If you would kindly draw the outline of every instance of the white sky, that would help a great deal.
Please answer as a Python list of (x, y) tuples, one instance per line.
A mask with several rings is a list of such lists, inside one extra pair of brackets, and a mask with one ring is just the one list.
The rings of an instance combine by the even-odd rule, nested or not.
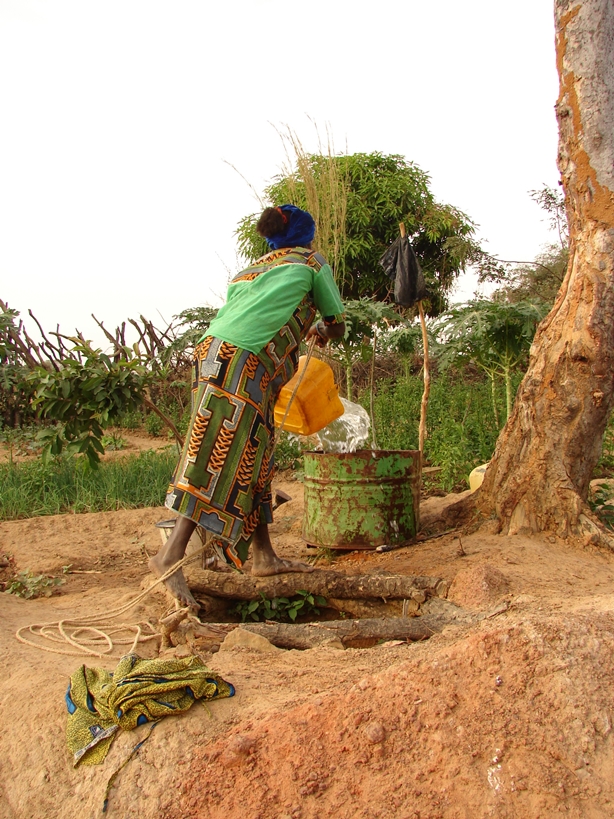
[[(308, 150), (318, 147), (312, 120), (324, 131), (328, 123), (338, 150), (403, 154), (430, 174), (434, 196), (465, 211), (477, 224), (489, 250), (505, 259), (530, 260), (550, 238), (544, 215), (527, 194), (544, 183), (557, 187), (557, 131), (553, 107), (557, 95), (552, 0), (519, 0), (506, 4), (485, 0), (381, 0), (377, 3), (319, 0), (297, 3), (257, 0), (0, 0), (0, 297), (25, 315), (30, 307), (45, 327), (70, 333), (77, 327), (98, 340), (91, 312), (110, 326), (141, 313), (160, 324), (185, 308), (222, 302), (229, 270), (237, 270), (234, 231), (241, 216), (260, 209), (253, 192), (225, 161), (233, 163), (258, 191), (280, 170), (285, 154), (275, 127), (291, 126)], [(471, 278), (461, 288), (460, 297), (472, 295)]]

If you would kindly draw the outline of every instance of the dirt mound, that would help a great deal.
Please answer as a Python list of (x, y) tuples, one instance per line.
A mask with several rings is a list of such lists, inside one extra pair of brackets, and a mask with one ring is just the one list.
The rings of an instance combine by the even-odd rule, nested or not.
[[(164, 819), (285, 816), (312, 819), (319, 817), (462, 817), (544, 817), (562, 811), (571, 816), (612, 816), (611, 693), (614, 677), (611, 659), (614, 643), (614, 615), (563, 617), (555, 624), (545, 618), (529, 617), (524, 623), (510, 613), (505, 622), (489, 623), (474, 634), (432, 639), (427, 646), (407, 647), (381, 653), (384, 670), (309, 697), (307, 702), (257, 722), (240, 722), (232, 732), (206, 747), (195, 749), (179, 800), (166, 800)], [(315, 670), (304, 683), (309, 687), (317, 677)]]

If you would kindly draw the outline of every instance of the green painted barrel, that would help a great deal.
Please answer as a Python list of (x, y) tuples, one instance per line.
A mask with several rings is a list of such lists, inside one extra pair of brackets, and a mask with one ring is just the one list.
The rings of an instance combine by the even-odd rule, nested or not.
[(401, 545), (415, 536), (419, 522), (419, 473), (420, 455), (418, 451), (363, 450), (344, 454), (309, 452), (304, 453), (304, 505), (303, 538), (309, 545), (337, 549), (370, 549), (384, 545)]

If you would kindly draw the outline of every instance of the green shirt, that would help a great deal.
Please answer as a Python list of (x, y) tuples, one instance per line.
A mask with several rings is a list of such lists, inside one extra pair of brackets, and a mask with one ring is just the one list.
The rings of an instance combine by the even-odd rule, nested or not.
[(342, 320), (343, 305), (330, 267), (323, 257), (316, 253), (302, 248), (285, 249), (274, 251), (261, 259), (253, 266), (238, 274), (229, 284), (226, 302), (210, 325), (206, 335), (216, 337), (257, 354), (262, 350), (288, 321), (307, 294), (311, 294), (314, 305), (321, 315)]

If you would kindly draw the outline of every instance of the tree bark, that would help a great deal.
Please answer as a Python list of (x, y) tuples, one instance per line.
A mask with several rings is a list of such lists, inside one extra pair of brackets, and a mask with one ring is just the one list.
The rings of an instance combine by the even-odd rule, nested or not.
[(614, 7), (611, 0), (555, 0), (556, 52), (561, 91), (556, 107), (559, 126), (558, 164), (564, 186), (570, 233), (570, 256), (568, 269), (552, 310), (539, 327), (531, 349), (529, 368), (517, 394), (513, 411), (497, 442), (496, 450), (476, 499), (481, 513), (497, 515), (502, 531), (510, 534), (550, 530), (564, 536), (584, 533), (589, 541), (605, 540), (586, 504), (589, 482), (600, 455), (603, 435), (614, 401)]
[(448, 585), (442, 578), (419, 576), (374, 575), (347, 575), (337, 572), (318, 570), (308, 573), (290, 573), (259, 578), (234, 572), (230, 573), (191, 569), (189, 575), (190, 588), (195, 596), (203, 595), (238, 600), (255, 600), (262, 593), (268, 598), (293, 596), (300, 590), (307, 590), (312, 593), (326, 597), (351, 600), (358, 599), (416, 599), (419, 603), (432, 596), (446, 597)]

